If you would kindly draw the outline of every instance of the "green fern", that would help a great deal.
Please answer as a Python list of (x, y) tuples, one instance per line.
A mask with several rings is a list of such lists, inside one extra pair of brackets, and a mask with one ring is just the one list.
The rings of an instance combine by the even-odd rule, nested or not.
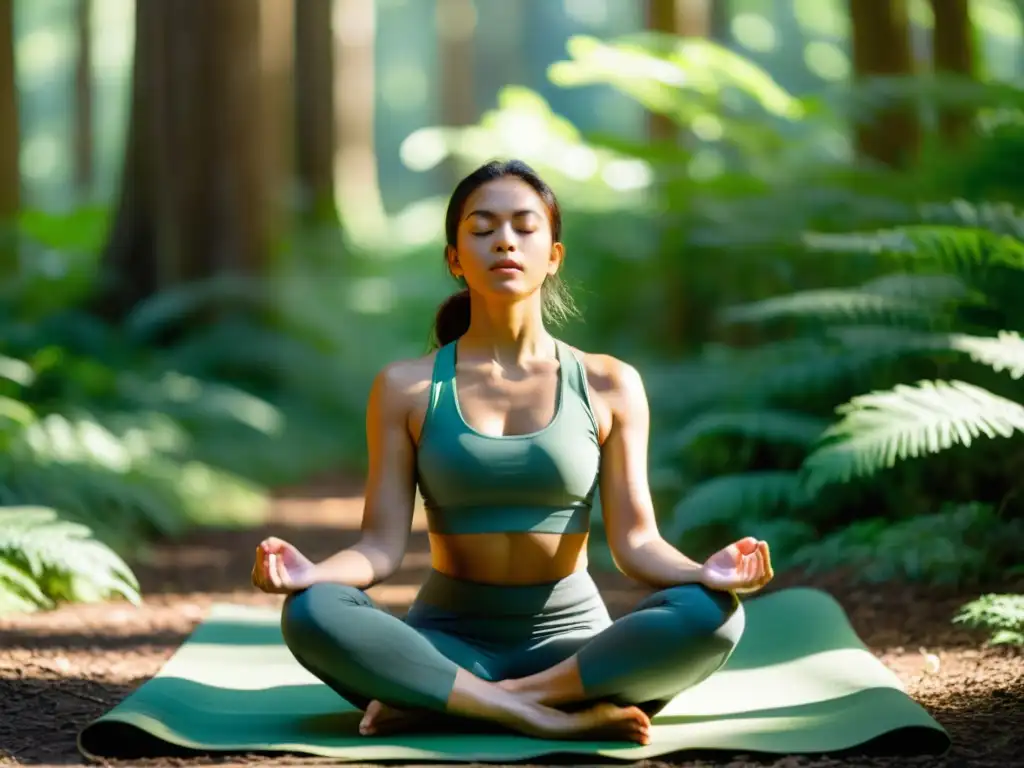
[(737, 434), (745, 437), (777, 443), (789, 443), (804, 446), (813, 444), (829, 425), (824, 420), (788, 411), (763, 409), (763, 410), (710, 412), (700, 415), (665, 441), (675, 451), (687, 450), (703, 438), (723, 434)]
[(805, 245), (814, 250), (895, 256), (902, 262), (910, 265), (936, 267), (953, 274), (971, 274), (979, 268), (1001, 265), (1024, 268), (1024, 244), (1012, 237), (978, 228), (936, 225), (914, 225), (872, 232), (840, 233), (810, 233), (805, 236)]
[(799, 474), (779, 471), (762, 471), (718, 476), (699, 484), (683, 497), (671, 511), (666, 533), (669, 540), (678, 543), (690, 532), (707, 525), (730, 523), (759, 519), (781, 507), (787, 508), (798, 505), (803, 497)]
[(990, 366), (997, 372), (1005, 371), (1014, 379), (1024, 378), (1024, 340), (1017, 332), (1001, 330), (995, 338), (970, 336), (961, 334), (953, 335), (950, 340), (950, 347), (968, 354), (973, 361)]
[(137, 579), (126, 563), (111, 549), (93, 538), (87, 526), (61, 518), (55, 510), (42, 507), (3, 507), (0, 511), (0, 588), (6, 596), (2, 601), (7, 607), (18, 606), (23, 610), (30, 608), (50, 608), (62, 601), (89, 602), (119, 596), (138, 606), (141, 601)]
[(892, 322), (925, 321), (934, 317), (935, 308), (923, 301), (901, 296), (891, 296), (855, 288), (811, 290), (771, 298), (732, 307), (721, 313), (720, 318), (725, 323), (761, 323), (782, 318), (804, 317), (825, 322), (840, 320), (885, 320)]
[(999, 518), (991, 506), (979, 502), (947, 506), (935, 513), (897, 521), (877, 517), (861, 520), (802, 547), (793, 555), (792, 562), (812, 573), (843, 567), (850, 568), (861, 581), (877, 583), (898, 579), (936, 584), (964, 584), (995, 577), (1005, 561), (1015, 555), (1014, 545), (1024, 534), (1024, 522), (1017, 520), (1006, 521)]
[(262, 490), (241, 478), (187, 458), (192, 449), (179, 429), (159, 416), (142, 413), (127, 419), (111, 419), (113, 430), (88, 415), (71, 418), (53, 413), (23, 431), (0, 459), (0, 489), (8, 503), (53, 507), (90, 526), (106, 540), (125, 547), (153, 535), (178, 536), (196, 523), (256, 522), (266, 506)]
[(885, 468), (891, 468), (900, 460), (937, 453), (956, 444), (970, 445), (977, 437), (1009, 437), (1017, 431), (1024, 431), (1024, 406), (976, 386), (959, 381), (920, 381), (915, 386), (899, 385), (889, 391), (879, 391), (856, 397), (836, 410), (844, 418), (826, 432), (820, 445), (804, 462), (801, 471), (806, 478), (808, 490), (813, 493), (825, 485), (871, 475)]
[(954, 623), (959, 623), (973, 628), (987, 630), (990, 634), (987, 644), (992, 645), (1009, 645), (1024, 646), (1024, 594), (986, 594), (964, 605), (953, 619)]
[(1006, 372), (1014, 379), (1024, 378), (1024, 339), (1015, 331), (1001, 330), (993, 337), (977, 336), (959, 333), (935, 333), (883, 326), (843, 327), (828, 328), (826, 335), (850, 349), (861, 348), (867, 350), (887, 350), (892, 358), (912, 353), (956, 352), (965, 354), (974, 362), (988, 366), (998, 372)]
[(1006, 202), (991, 202), (971, 203), (963, 199), (959, 199), (944, 203), (927, 203), (919, 206), (919, 214), (922, 221), (927, 224), (954, 225), (985, 229), (997, 234), (1012, 236), (1020, 240), (1024, 240), (1024, 213), (1015, 208), (1013, 204)]

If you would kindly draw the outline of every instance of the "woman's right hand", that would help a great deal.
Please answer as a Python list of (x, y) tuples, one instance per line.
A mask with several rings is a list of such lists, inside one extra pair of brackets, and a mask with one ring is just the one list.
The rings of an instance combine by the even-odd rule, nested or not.
[(305, 589), (314, 583), (315, 565), (295, 547), (284, 540), (274, 537), (268, 537), (257, 546), (254, 566), (252, 570), (252, 582), (255, 587), (270, 594), (284, 594)]

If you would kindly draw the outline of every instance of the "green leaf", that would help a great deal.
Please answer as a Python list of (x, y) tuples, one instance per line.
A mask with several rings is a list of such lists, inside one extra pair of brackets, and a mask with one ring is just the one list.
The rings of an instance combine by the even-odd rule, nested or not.
[(711, 436), (729, 433), (776, 443), (790, 443), (798, 445), (808, 445), (814, 443), (828, 427), (827, 421), (797, 413), (778, 410), (751, 410), (747, 411), (729, 411), (705, 413), (692, 420), (680, 431), (667, 439), (670, 446), (677, 450), (686, 450), (702, 439)]
[(682, 498), (672, 511), (666, 530), (668, 539), (673, 542), (679, 542), (685, 534), (697, 528), (712, 524), (739, 522), (745, 519), (757, 519), (781, 506), (792, 506), (799, 503), (802, 496), (799, 476), (795, 473), (764, 471), (733, 474), (715, 477), (698, 485)]
[(35, 381), (35, 375), (30, 365), (22, 360), (6, 356), (0, 355), (0, 376), (23, 386), (29, 386)]
[(926, 304), (909, 298), (871, 293), (861, 289), (823, 289), (805, 291), (730, 307), (720, 314), (720, 319), (726, 323), (761, 323), (782, 318), (807, 317), (828, 321), (855, 319), (874, 319), (883, 318), (893, 321), (930, 317), (935, 310)]
[(865, 477), (895, 465), (898, 461), (940, 452), (956, 444), (970, 445), (974, 439), (983, 435), (990, 438), (1011, 436), (1015, 431), (1024, 431), (1024, 406), (976, 386), (959, 381), (922, 381), (913, 386), (899, 385), (890, 391), (879, 391), (856, 397), (836, 410), (844, 418), (826, 432), (820, 445), (804, 462), (801, 470), (812, 493), (829, 483), (848, 481), (856, 477)]
[[(141, 602), (137, 579), (127, 564), (110, 548), (93, 538), (89, 528), (79, 523), (64, 519), (52, 508), (26, 507), (0, 507), (0, 554), (10, 566), (16, 566), (33, 579), (46, 599), (56, 602), (64, 600), (99, 599), (118, 595), (137, 605)], [(3, 573), (10, 579), (12, 571), (8, 567)]]
[(988, 338), (955, 334), (950, 337), (951, 348), (967, 353), (973, 361), (990, 366), (997, 372), (1005, 371), (1014, 379), (1024, 378), (1024, 340), (1017, 332), (1004, 330), (999, 332), (995, 338)]
[(810, 249), (834, 252), (893, 255), (908, 263), (922, 263), (943, 268), (954, 273), (970, 274), (977, 269), (1000, 264), (1024, 269), (1024, 244), (1012, 237), (981, 229), (951, 226), (915, 225), (869, 232), (839, 233), (807, 233), (803, 240)]
[(36, 607), (52, 607), (53, 603), (43, 592), (37, 582), (33, 579), (32, 574), (28, 573), (0, 556), (0, 588), (17, 597), (26, 603)]

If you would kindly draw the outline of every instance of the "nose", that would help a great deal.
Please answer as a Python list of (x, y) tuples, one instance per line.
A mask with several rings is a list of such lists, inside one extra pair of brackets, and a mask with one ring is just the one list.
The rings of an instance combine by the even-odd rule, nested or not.
[(514, 236), (510, 225), (503, 225), (497, 229), (494, 245), (495, 250), (500, 253), (514, 252), (516, 249)]

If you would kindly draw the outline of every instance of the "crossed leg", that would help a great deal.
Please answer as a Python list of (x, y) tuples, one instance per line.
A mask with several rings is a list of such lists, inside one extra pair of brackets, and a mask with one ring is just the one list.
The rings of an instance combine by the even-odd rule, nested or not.
[[(381, 609), (361, 590), (326, 582), (287, 596), (283, 610), (281, 626), (285, 642), (298, 662), (355, 706), (366, 711), (360, 731), (375, 734), (382, 704), (398, 710), (415, 710), (493, 722), (534, 737), (563, 739), (590, 738), (646, 742), (649, 719), (640, 708), (601, 703), (574, 713), (564, 712), (504, 689), (491, 679), (488, 655), (453, 637), (422, 632)], [(377, 717), (369, 708), (377, 700)]]
[(740, 640), (745, 624), (742, 606), (732, 594), (714, 591), (699, 585), (680, 585), (651, 595), (596, 636), (580, 643), (578, 648), (555, 644), (555, 656), (543, 645), (525, 651), (514, 673), (498, 683), (505, 689), (543, 705), (562, 708), (606, 700), (621, 706), (636, 705), (652, 717), (679, 693), (701, 682), (723, 666)]
[[(701, 682), (723, 666), (741, 638), (744, 628), (744, 611), (734, 596), (695, 585), (684, 585), (656, 592), (596, 636), (569, 634), (552, 637), (528, 647), (493, 669), (502, 677), (497, 686), (534, 704), (562, 709), (576, 710), (604, 703), (623, 708), (638, 708), (652, 718), (677, 694)], [(393, 732), (421, 727), (426, 723), (421, 712), (397, 709), (378, 701), (370, 703), (365, 721), (372, 728)]]

